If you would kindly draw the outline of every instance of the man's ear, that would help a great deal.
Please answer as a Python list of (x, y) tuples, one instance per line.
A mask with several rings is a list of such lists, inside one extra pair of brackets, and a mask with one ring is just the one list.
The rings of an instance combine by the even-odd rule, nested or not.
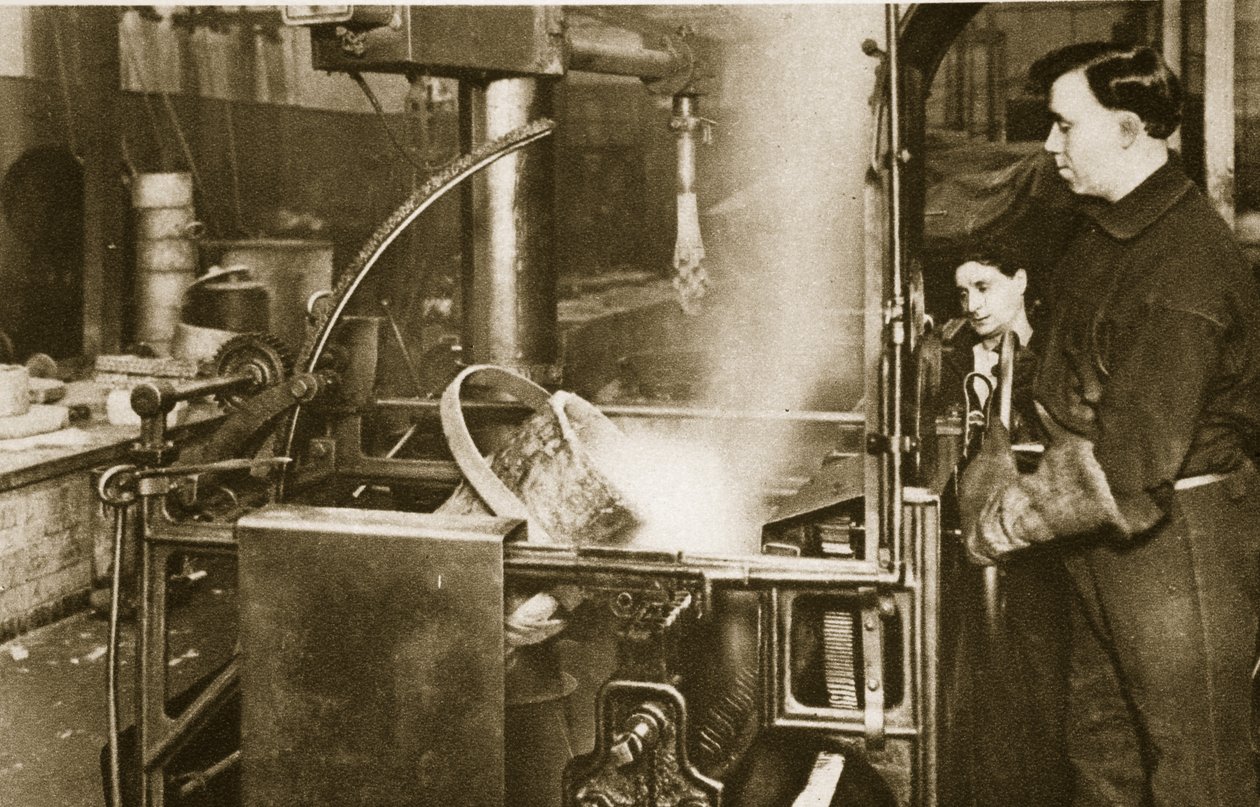
[(1022, 295), (1026, 292), (1028, 279), (1026, 271), (1021, 268), (1016, 270), (1013, 279), (1018, 286), (1018, 292)]
[(1131, 146), (1145, 130), (1144, 124), (1139, 116), (1132, 112), (1128, 111), (1123, 111), (1119, 113), (1119, 127), (1121, 135), (1121, 142), (1123, 147), (1127, 148)]

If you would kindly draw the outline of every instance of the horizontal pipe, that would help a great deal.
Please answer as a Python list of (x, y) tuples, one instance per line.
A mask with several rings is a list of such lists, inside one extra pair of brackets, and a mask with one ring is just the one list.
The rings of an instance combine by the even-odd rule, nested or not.
[(179, 547), (215, 554), (232, 550), (236, 548), (235, 523), (209, 522), (159, 522), (148, 527), (144, 536), (145, 541), (158, 546)]
[(454, 462), (435, 460), (401, 459), (381, 457), (361, 456), (345, 463), (338, 463), (337, 475), (367, 484), (377, 484), (393, 482), (432, 482), (456, 484), (463, 479), (458, 467)]
[[(850, 719), (827, 717), (808, 718), (788, 717), (776, 717), (773, 722), (774, 728), (787, 729), (805, 729), (852, 735), (859, 737), (865, 735), (865, 723), (860, 719)], [(913, 726), (903, 725), (887, 726), (883, 733), (886, 738), (911, 740), (921, 737), (922, 733)]]
[[(809, 410), (766, 410), (728, 409), (676, 406), (612, 404), (596, 406), (602, 413), (612, 417), (715, 420), (741, 420), (820, 423), (859, 428), (865, 426), (865, 414), (857, 412), (840, 412)], [(411, 398), (381, 398), (374, 401), (378, 408), (437, 414), (439, 402), (434, 400)], [(530, 408), (510, 402), (478, 401), (462, 401), (462, 409), (473, 411), (531, 413)]]
[(208, 380), (182, 384), (178, 387), (166, 381), (145, 382), (137, 385), (132, 389), (130, 400), (133, 410), (142, 417), (152, 416), (169, 412), (179, 401), (188, 401), (214, 394), (229, 393), (248, 390), (252, 386), (258, 384), (259, 380), (254, 374), (247, 372)]
[[(541, 546), (505, 545), (505, 565), (515, 571), (542, 573), (565, 573), (643, 574), (662, 577), (689, 578), (703, 577), (715, 582), (758, 588), (786, 585), (806, 585), (829, 589), (840, 587), (878, 584), (905, 587), (898, 575), (882, 569), (875, 563), (853, 560), (764, 556), (690, 556), (679, 553), (595, 550), (591, 555), (568, 546)], [(150, 543), (201, 549), (230, 548), (236, 544), (233, 524), (165, 524), (155, 527), (145, 535)]]
[(642, 35), (617, 29), (570, 27), (566, 33), (569, 50), (568, 69), (603, 74), (629, 76), (647, 80), (658, 80), (668, 78), (690, 70), (691, 62), (687, 49), (670, 50), (654, 49), (644, 44)]

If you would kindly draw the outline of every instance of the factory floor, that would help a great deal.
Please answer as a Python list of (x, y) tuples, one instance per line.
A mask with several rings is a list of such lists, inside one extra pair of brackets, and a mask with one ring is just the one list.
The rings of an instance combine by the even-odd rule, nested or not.
[[(86, 611), (0, 644), (0, 807), (100, 807), (105, 804), (98, 758), (107, 736), (106, 677), (107, 620)], [(226, 660), (235, 643), (235, 570), (212, 563), (197, 569), (207, 575), (181, 588), (180, 600), (170, 613), (168, 674), (172, 691), (182, 690)], [(130, 715), (135, 644), (135, 621), (124, 621), (121, 647), (122, 715)]]
[[(105, 804), (99, 758), (107, 733), (106, 700), (106, 620), (92, 613), (84, 612), (27, 633), (0, 646), (0, 807), (101, 807)], [(194, 561), (192, 566), (207, 573), (195, 582), (179, 586), (170, 615), (168, 669), (171, 692), (180, 692), (220, 666), (235, 649), (237, 600), (235, 567), (229, 560)], [(122, 715), (131, 714), (136, 623), (125, 621), (122, 633)], [(577, 736), (592, 735), (594, 726), (589, 726)], [(593, 690), (583, 696), (593, 699)]]

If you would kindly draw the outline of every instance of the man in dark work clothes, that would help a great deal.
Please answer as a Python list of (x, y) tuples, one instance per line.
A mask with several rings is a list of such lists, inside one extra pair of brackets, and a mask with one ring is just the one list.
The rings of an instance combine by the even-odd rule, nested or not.
[(1005, 434), (994, 418), (983, 448), (962, 476), (959, 499), (969, 554), (976, 563), (992, 563), (1035, 543), (1064, 541), (1073, 594), (1071, 697), (1068, 706), (1068, 750), (1075, 776), (1073, 806), (1237, 807), (1258, 804), (1253, 752), (1248, 733), (1260, 582), (1260, 478), (1250, 460), (1260, 442), (1260, 292), (1230, 230), (1169, 154), (1167, 140), (1180, 122), (1180, 83), (1153, 50), (1087, 42), (1056, 51), (1034, 65), (1031, 77), (1047, 91), (1054, 123), (1044, 147), (1054, 156), (1061, 177), (1082, 200), (1086, 222), (1066, 250), (1056, 273), (1057, 306), (1033, 391), (1048, 447), (1036, 473), (1018, 473)]

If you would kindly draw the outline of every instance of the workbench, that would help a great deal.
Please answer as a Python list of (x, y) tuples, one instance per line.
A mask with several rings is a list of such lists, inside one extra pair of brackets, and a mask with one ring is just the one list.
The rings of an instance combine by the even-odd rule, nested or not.
[[(129, 448), (138, 435), (138, 426), (115, 426), (106, 419), (104, 403), (106, 392), (90, 380), (69, 383), (66, 397), (58, 404), (85, 406), (91, 415), (88, 419), (72, 423), (69, 429), (29, 441), (0, 441), (0, 642), (84, 607), (92, 586), (109, 574), (112, 534), (110, 516), (102, 511), (92, 487), (91, 469), (126, 462)], [(217, 404), (208, 402), (193, 405), (170, 434), (177, 439), (189, 439), (209, 431), (221, 417)]]

